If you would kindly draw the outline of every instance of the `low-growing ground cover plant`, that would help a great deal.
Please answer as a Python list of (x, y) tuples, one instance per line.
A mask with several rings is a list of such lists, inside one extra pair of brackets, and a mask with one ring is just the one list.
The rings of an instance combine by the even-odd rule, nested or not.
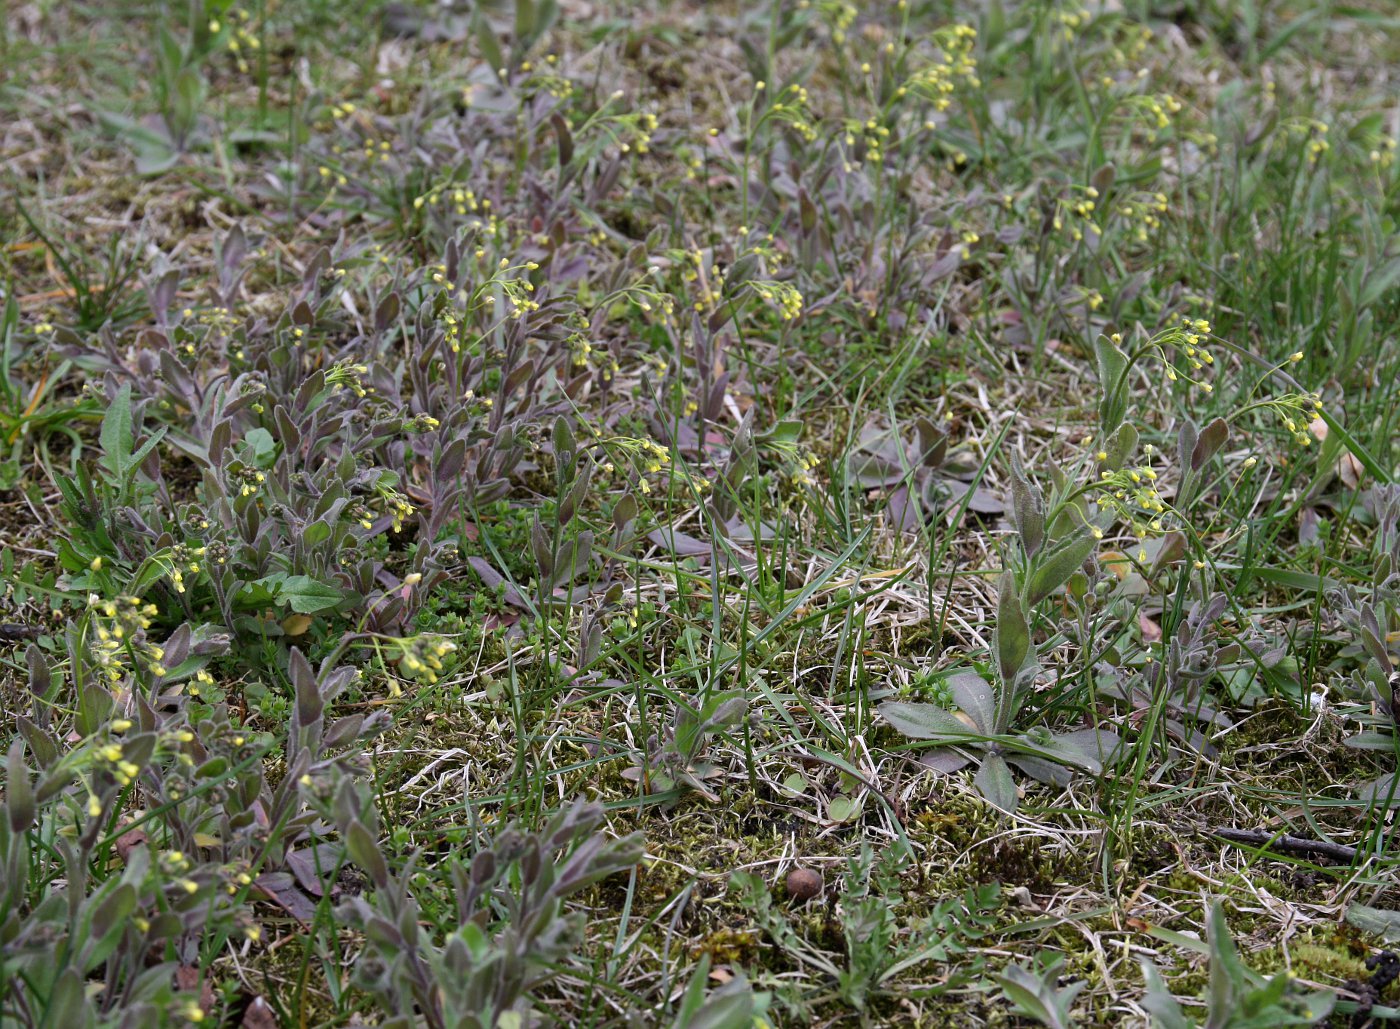
[(586, 1026), (1366, 1024), (1399, 1016), (1394, 818), (1400, 762), (1400, 541), (1396, 106), (1387, 75), (1400, 54), (1388, 4), (901, 0), (892, 3), (507, 0), (466, 4), (139, 0), (116, 8), (38, 2), (6, 9), (0, 44), (0, 590), (0, 1022), (25, 1026)]

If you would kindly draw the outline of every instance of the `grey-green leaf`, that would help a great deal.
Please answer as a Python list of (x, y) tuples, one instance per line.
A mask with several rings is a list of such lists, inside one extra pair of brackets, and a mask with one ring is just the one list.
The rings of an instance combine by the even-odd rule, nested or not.
[(977, 734), (951, 712), (936, 705), (894, 701), (880, 705), (879, 712), (896, 730), (909, 737), (916, 739), (945, 739), (964, 740)]
[(378, 843), (363, 823), (356, 819), (350, 822), (345, 834), (345, 841), (350, 858), (367, 873), (376, 886), (382, 889), (387, 887), (389, 882), (388, 868)]
[(1100, 430), (1105, 438), (1116, 432), (1126, 413), (1126, 374), (1129, 367), (1128, 356), (1107, 336), (1099, 335), (1095, 341), (1095, 347), (1101, 391), (1100, 408)]
[(979, 769), (974, 778), (974, 782), (982, 796), (994, 806), (1008, 813), (1014, 812), (1018, 806), (1019, 798), (1012, 774), (1006, 761), (998, 754), (990, 753), (984, 756)]
[(1091, 554), (1098, 542), (1086, 525), (1055, 547), (1031, 574), (1027, 586), (1026, 603), (1032, 606), (1060, 588)]
[(1004, 572), (999, 581), (998, 612), (995, 632), (999, 670), (1004, 689), (1014, 688), (1019, 673), (1025, 662), (1030, 646), (1030, 632), (1013, 573), (1008, 570)]

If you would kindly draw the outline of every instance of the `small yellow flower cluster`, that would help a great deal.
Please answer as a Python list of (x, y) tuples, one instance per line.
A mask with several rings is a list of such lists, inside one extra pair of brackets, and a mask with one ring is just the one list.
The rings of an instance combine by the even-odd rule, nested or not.
[(757, 280), (750, 283), (757, 295), (766, 302), (777, 305), (780, 318), (785, 321), (795, 320), (802, 312), (804, 299), (800, 291), (789, 283), (769, 280)]
[(785, 262), (784, 254), (777, 248), (774, 234), (770, 232), (765, 234), (751, 233), (748, 227), (740, 225), (737, 230), (738, 236), (747, 244), (742, 246), (743, 252), (763, 259), (768, 267), (773, 268), (780, 266)]
[[(1213, 385), (1198, 375), (1183, 373), (1177, 366), (1175, 358), (1169, 351), (1179, 352), (1188, 364), (1192, 373), (1202, 373), (1207, 365), (1214, 365), (1214, 355), (1203, 346), (1212, 328), (1206, 319), (1182, 315), (1178, 325), (1168, 327), (1146, 342), (1144, 351), (1154, 353), (1162, 363), (1167, 381), (1173, 383), (1183, 380), (1196, 386), (1206, 394), (1213, 392)], [(1121, 342), (1121, 338), (1116, 334), (1113, 339), (1115, 343)]]
[(1092, 186), (1076, 187), (1077, 192), (1075, 196), (1058, 198), (1052, 222), (1053, 229), (1058, 232), (1064, 230), (1067, 216), (1070, 220), (1068, 233), (1074, 242), (1081, 242), (1084, 238), (1086, 228), (1091, 235), (1097, 236), (1101, 233), (1094, 219), (1100, 194), (1098, 189)]
[(1119, 68), (1142, 67), (1142, 60), (1149, 43), (1154, 39), (1154, 33), (1150, 26), (1143, 24), (1134, 24), (1126, 19), (1116, 19), (1111, 23), (1118, 31), (1116, 37), (1119, 41), (1112, 50), (1111, 54), (1114, 65)]
[[(207, 549), (203, 546), (191, 547), (182, 543), (171, 546), (164, 558), (169, 568), (168, 575), (177, 593), (185, 593), (184, 577), (185, 573), (198, 574), (201, 570), (200, 560), (204, 557)], [(254, 472), (260, 483), (264, 477), (261, 472)]]
[(502, 279), (500, 282), (502, 290), (511, 308), (511, 313), (514, 318), (521, 319), (531, 312), (538, 311), (540, 307), (539, 303), (531, 298), (530, 294), (534, 293), (535, 285), (526, 279)]
[(479, 407), (480, 411), (489, 411), (495, 403), (491, 397), (481, 397), (477, 395), (473, 389), (468, 389), (463, 393), (462, 400), (468, 403), (474, 403)]
[(370, 372), (366, 365), (347, 360), (333, 365), (325, 374), (326, 385), (334, 389), (347, 389), (354, 393), (357, 398), (363, 399), (374, 387), (363, 385), (362, 378)]
[[(606, 114), (607, 105), (593, 117), (576, 133), (581, 136), (587, 128), (598, 127), (618, 149), (620, 154), (645, 154), (649, 152), (653, 135), (658, 127), (658, 120), (654, 114), (643, 112), (632, 112), (616, 114)], [(609, 98), (609, 102), (621, 99), (623, 92), (617, 91)]]
[[(830, 31), (832, 42), (839, 46), (846, 42), (846, 35), (857, 16), (857, 8), (847, 0), (818, 0), (816, 5), (818, 12)], [(806, 0), (802, 0), (802, 6), (806, 6)]]
[[(413, 514), (415, 510), (406, 496), (393, 488), (379, 483), (375, 488), (375, 495), (381, 510), (391, 518), (391, 527), (394, 534), (402, 531), (405, 519)], [(369, 528), (365, 523), (366, 519), (362, 519), (361, 524)]]
[(636, 445), (635, 455), (640, 462), (644, 472), (648, 474), (655, 474), (671, 462), (671, 456), (669, 451), (654, 440), (647, 439), (633, 441)]
[(336, 104), (332, 104), (330, 109), (333, 119), (340, 120), (346, 118), (355, 113), (357, 109), (355, 104), (347, 101)]
[(1153, 193), (1140, 192), (1128, 195), (1117, 208), (1133, 225), (1133, 236), (1139, 242), (1147, 242), (1150, 232), (1161, 227), (1161, 221), (1158, 215), (1168, 211), (1168, 199), (1164, 193)]
[[(234, 57), (240, 72), (246, 75), (250, 69), (246, 54), (261, 50), (261, 41), (247, 28), (251, 18), (247, 10), (239, 10), (234, 13), (235, 21), (229, 28), (227, 43), (228, 50)], [(211, 35), (218, 36), (225, 27), (216, 19), (211, 19), (208, 24)]]
[[(1274, 414), (1300, 447), (1310, 447), (1314, 438), (1308, 430), (1312, 421), (1320, 416), (1325, 407), (1322, 400), (1317, 394), (1290, 392), (1258, 401), (1250, 405), (1250, 409), (1266, 410)], [(1300, 352), (1290, 356), (1288, 363), (1295, 363), (1304, 357)]]
[(216, 305), (196, 311), (190, 307), (182, 310), (182, 317), (187, 320), (193, 320), (214, 330), (226, 332), (236, 327), (239, 322), (238, 317), (228, 308), (220, 305)]
[(1135, 94), (1124, 98), (1121, 102), (1130, 119), (1148, 121), (1146, 136), (1149, 142), (1155, 140), (1158, 132), (1169, 127), (1171, 123), (1171, 116), (1180, 112), (1184, 107), (1177, 98), (1170, 94)]
[(571, 334), (565, 341), (571, 355), (571, 364), (578, 369), (587, 366), (594, 349), (592, 344), (586, 335), (580, 331)]
[(702, 312), (720, 303), (723, 297), (724, 271), (707, 262), (706, 252), (698, 248), (690, 251), (669, 251), (668, 256), (682, 263), (684, 270), (681, 276), (685, 282), (698, 286), (698, 297), (693, 303), (694, 310)]
[[(652, 486), (645, 476), (658, 473), (671, 464), (670, 452), (654, 440), (620, 436), (595, 439), (595, 443), (606, 452), (615, 451), (632, 466), (638, 475), (637, 488), (645, 495), (651, 492)], [(617, 471), (612, 460), (604, 460), (599, 467), (606, 475)]]
[(809, 100), (808, 91), (800, 85), (790, 85), (781, 92), (764, 114), (760, 122), (769, 118), (788, 124), (807, 142), (813, 142), (818, 136), (808, 104)]
[(206, 555), (209, 562), (214, 565), (221, 567), (226, 565), (231, 552), (226, 544), (216, 539), (208, 543), (206, 547)]
[[(846, 131), (844, 141), (848, 148), (855, 148), (858, 141), (863, 145), (864, 159), (867, 163), (878, 164), (883, 161), (884, 155), (882, 147), (885, 139), (890, 136), (890, 129), (872, 118), (862, 122), (857, 119), (847, 120), (845, 124)], [(856, 165), (848, 160), (847, 169), (853, 169)]]
[[(1167, 532), (1167, 506), (1156, 488), (1157, 472), (1148, 464), (1135, 467), (1116, 470), (1102, 469), (1097, 485), (1099, 502), (1115, 512), (1119, 519), (1128, 523), (1134, 535), (1140, 540)], [(1095, 526), (1092, 531), (1095, 538), (1103, 538), (1103, 531)], [(1106, 452), (1100, 451), (1096, 456), (1100, 462), (1106, 459)]]
[(556, 99), (563, 100), (572, 96), (575, 88), (571, 80), (558, 74), (555, 70), (558, 60), (557, 55), (549, 54), (544, 58), (548, 70), (536, 71), (531, 61), (523, 61), (520, 66), (520, 71), (528, 76), (522, 84), (523, 89), (531, 96), (543, 92)]
[(256, 495), (266, 479), (265, 473), (251, 468), (241, 468), (233, 475), (237, 481), (237, 495), (241, 497), (246, 498)]
[(123, 594), (112, 600), (104, 600), (95, 594), (90, 594), (88, 604), (95, 641), (90, 646), (91, 656), (105, 677), (112, 683), (118, 682), (125, 675), (131, 655), (141, 656), (152, 675), (161, 676), (167, 671), (160, 663), (164, 657), (162, 649), (146, 641), (144, 633), (159, 610), (154, 604), (144, 603), (137, 597)]
[[(668, 292), (662, 292), (651, 283), (661, 274), (661, 268), (653, 265), (631, 283), (609, 294), (593, 305), (593, 309), (611, 309), (620, 301), (629, 301), (644, 313), (649, 314), (659, 310), (662, 315), (670, 317), (675, 307), (675, 297)], [(586, 332), (590, 329), (590, 319), (581, 313), (578, 320), (579, 331)], [(686, 255), (684, 251), (672, 251), (673, 254)], [(693, 281), (695, 276), (687, 275), (687, 281)]]
[(182, 875), (188, 872), (191, 866), (189, 859), (181, 850), (167, 850), (161, 852), (157, 858), (158, 867), (164, 873), (171, 876)]
[(896, 89), (896, 96), (901, 98), (910, 94), (928, 101), (937, 112), (944, 112), (949, 108), (959, 83), (975, 89), (979, 85), (976, 60), (973, 53), (976, 42), (976, 30), (967, 24), (955, 24), (935, 32), (931, 41), (940, 53), (940, 58), (918, 68)]
[[(252, 884), (253, 880), (247, 869), (234, 866), (226, 865), (220, 870), (226, 878), (226, 892), (231, 896), (235, 895)], [(257, 935), (249, 937), (256, 941)]]
[(794, 468), (789, 474), (789, 481), (796, 486), (812, 487), (816, 485), (816, 480), (812, 473), (821, 463), (820, 459), (814, 454), (800, 450), (794, 450)]
[(461, 353), (464, 325), (456, 313), (451, 308), (447, 308), (442, 311), (441, 318), (445, 340), (452, 354), (457, 354)]
[(377, 142), (370, 138), (365, 138), (363, 145), (363, 157), (367, 162), (372, 163), (376, 161), (381, 164), (389, 163), (391, 157), (392, 146), (389, 140), (381, 140)]
[(121, 786), (129, 786), (140, 773), (141, 769), (137, 764), (127, 760), (123, 745), (117, 742), (110, 742), (100, 747), (97, 751), (97, 755), (101, 762), (105, 764), (116, 782)]
[(403, 671), (427, 685), (435, 683), (444, 669), (443, 659), (458, 648), (452, 641), (436, 636), (418, 636), (407, 638), (396, 638), (392, 641), (400, 652), (399, 665)]
[(1101, 307), (1104, 301), (1103, 295), (1097, 290), (1075, 285), (1071, 290), (1071, 294), (1074, 300), (1084, 304), (1091, 312), (1096, 311)]
[(412, 204), (415, 210), (422, 210), (425, 206), (432, 207), (442, 206), (448, 207), (459, 216), (465, 216), (471, 213), (477, 213), (490, 208), (491, 202), (489, 198), (478, 199), (473, 190), (455, 186), (447, 185), (432, 188), (429, 192), (415, 197)]
[(1075, 40), (1082, 30), (1088, 26), (1091, 20), (1090, 12), (1083, 7), (1075, 9), (1064, 9), (1053, 12), (1055, 19), (1061, 27), (1062, 38), (1067, 42)]
[(201, 696), (205, 688), (214, 686), (214, 678), (206, 669), (200, 668), (185, 686), (185, 692), (194, 697)]
[(1327, 137), (1330, 125), (1320, 120), (1311, 118), (1295, 118), (1284, 122), (1282, 126), (1287, 134), (1301, 140), (1307, 140), (1307, 156), (1309, 164), (1316, 164), (1331, 147)]
[(1397, 146), (1396, 139), (1383, 135), (1369, 151), (1369, 158), (1371, 163), (1382, 169), (1388, 168), (1394, 163)]

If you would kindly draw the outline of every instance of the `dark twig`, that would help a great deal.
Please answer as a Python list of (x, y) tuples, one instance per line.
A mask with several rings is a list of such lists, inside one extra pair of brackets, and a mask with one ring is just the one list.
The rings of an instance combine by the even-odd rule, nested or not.
[(41, 631), (38, 627), (13, 623), (0, 623), (0, 643), (12, 643), (35, 638), (40, 635)]
[(1358, 853), (1358, 848), (1341, 844), (1261, 831), (1245, 830), (1221, 827), (1210, 831), (1212, 835), (1227, 842), (1241, 846), (1268, 849), (1284, 853), (1307, 857), (1325, 858), (1341, 864), (1350, 864), (1354, 862)]

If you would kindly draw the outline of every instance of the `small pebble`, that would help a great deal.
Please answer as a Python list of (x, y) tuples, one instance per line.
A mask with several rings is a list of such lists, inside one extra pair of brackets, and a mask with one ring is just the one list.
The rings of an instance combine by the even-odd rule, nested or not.
[(788, 875), (786, 882), (787, 893), (794, 899), (805, 902), (815, 897), (822, 892), (823, 880), (820, 873), (811, 869), (799, 867), (793, 869)]

